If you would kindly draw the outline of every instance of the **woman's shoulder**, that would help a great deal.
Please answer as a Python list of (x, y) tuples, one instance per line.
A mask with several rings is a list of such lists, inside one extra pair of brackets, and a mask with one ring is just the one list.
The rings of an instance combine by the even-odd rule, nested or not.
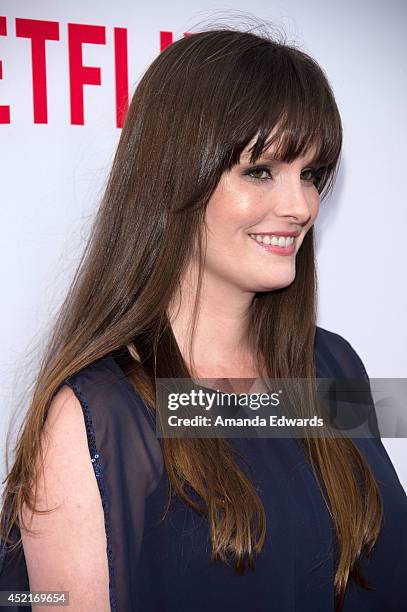
[(156, 487), (163, 470), (163, 459), (161, 446), (156, 434), (154, 413), (146, 404), (114, 357), (108, 355), (86, 366), (64, 380), (60, 390), (69, 389), (79, 402), (83, 415), (87, 436), (89, 450), (95, 470), (99, 476), (100, 467), (104, 464), (128, 476), (129, 486), (132, 478), (131, 472), (137, 468), (139, 484), (142, 480), (146, 496)]
[[(407, 514), (407, 498), (396, 471), (385, 447), (382, 442), (378, 423), (377, 410), (368, 374), (361, 358), (348, 339), (337, 333), (318, 327), (317, 326), (315, 338), (316, 359), (319, 366), (320, 377), (340, 379), (358, 379), (354, 387), (356, 394), (352, 393), (352, 384), (349, 385), (346, 397), (342, 390), (341, 397), (345, 400), (343, 404), (347, 409), (354, 407), (356, 417), (364, 413), (366, 429), (360, 436), (351, 437), (367, 458), (386, 495), (387, 505), (391, 504), (395, 512), (402, 513), (404, 521)], [(407, 530), (403, 536), (407, 538)], [(358, 381), (363, 380), (362, 386)]]
[(314, 347), (317, 370), (320, 377), (351, 378), (369, 379), (365, 366), (359, 354), (355, 349), (350, 340), (338, 333), (316, 325)]
[(145, 428), (147, 424), (150, 428), (155, 429), (155, 418), (154, 413), (145, 403), (137, 390), (113, 356), (108, 355), (89, 364), (64, 380), (62, 385), (71, 389), (81, 404), (85, 417), (102, 420), (111, 427), (118, 428), (132, 424)]
[(88, 398), (94, 397), (99, 400), (103, 399), (105, 404), (111, 400), (117, 401), (120, 398), (127, 400), (128, 405), (136, 404), (140, 406), (145, 406), (141, 396), (131, 382), (119, 364), (116, 358), (111, 355), (106, 355), (82, 368), (64, 380), (64, 384), (68, 385), (78, 395), (82, 395)]

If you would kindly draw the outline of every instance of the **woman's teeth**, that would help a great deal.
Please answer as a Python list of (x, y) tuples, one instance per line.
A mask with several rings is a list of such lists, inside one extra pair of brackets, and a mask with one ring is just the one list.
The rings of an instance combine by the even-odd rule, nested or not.
[(293, 244), (295, 238), (293, 236), (287, 237), (275, 236), (271, 235), (249, 234), (251, 238), (252, 238), (258, 242), (268, 245), (269, 244), (281, 247), (287, 247)]

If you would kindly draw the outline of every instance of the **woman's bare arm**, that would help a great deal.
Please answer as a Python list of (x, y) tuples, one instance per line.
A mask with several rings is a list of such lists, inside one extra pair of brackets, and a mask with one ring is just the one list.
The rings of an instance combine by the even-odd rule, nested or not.
[[(49, 514), (31, 516), (31, 512), (24, 506), (23, 513), (29, 527), (39, 531), (38, 535), (33, 536), (22, 530), (22, 538), (31, 590), (60, 590), (69, 591), (69, 610), (73, 612), (88, 612), (94, 610), (110, 612), (108, 567), (103, 507), (89, 452), (84, 419), (80, 404), (70, 387), (64, 385), (53, 398), (44, 427), (43, 443), (45, 451), (44, 466), (45, 481), (39, 471), (37, 507), (41, 509), (60, 506)], [(61, 606), (33, 606), (33, 610), (56, 611), (61, 611)]]

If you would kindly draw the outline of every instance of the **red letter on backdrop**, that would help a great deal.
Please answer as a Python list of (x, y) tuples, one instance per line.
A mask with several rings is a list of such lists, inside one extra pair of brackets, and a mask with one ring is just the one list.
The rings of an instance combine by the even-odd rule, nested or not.
[[(0, 124), (10, 124), (10, 107), (5, 105), (0, 105)], [(0, 15), (0, 36), (7, 36), (7, 30), (6, 17)], [(2, 68), (2, 62), (0, 59), (0, 81), (3, 77)]]
[(101, 85), (101, 73), (100, 68), (83, 66), (82, 61), (82, 43), (105, 44), (105, 27), (102, 26), (74, 24), (68, 23), (69, 54), (70, 90), (71, 118), (71, 124), (84, 125), (84, 112), (83, 89), (84, 84)]
[(31, 38), (32, 68), (33, 100), (34, 118), (34, 123), (47, 123), (47, 89), (45, 40), (59, 40), (59, 26), (58, 22), (16, 18), (16, 37)]
[(160, 31), (160, 52), (161, 52), (173, 42), (173, 33), (170, 31)]
[(128, 62), (127, 39), (127, 30), (124, 28), (114, 28), (115, 67), (116, 110), (116, 125), (118, 128), (122, 128), (128, 108)]
[[(161, 52), (173, 42), (173, 33), (170, 31), (160, 31), (160, 52)], [(193, 33), (188, 32), (184, 32), (184, 37), (187, 37), (192, 35)]]

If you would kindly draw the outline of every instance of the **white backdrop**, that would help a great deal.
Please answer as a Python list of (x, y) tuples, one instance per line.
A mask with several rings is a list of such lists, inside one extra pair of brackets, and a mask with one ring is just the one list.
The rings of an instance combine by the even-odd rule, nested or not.
[[(280, 2), (253, 0), (247, 13), (247, 2), (220, 3), (207, 0), (187, 0), (175, 3), (96, 0), (65, 1), (61, 0), (0, 0), (0, 138), (2, 299), (0, 305), (1, 344), (0, 361), (1, 438), (3, 442), (10, 416), (18, 403), (25, 404), (21, 393), (32, 379), (40, 346), (47, 332), (49, 321), (62, 299), (86, 239), (91, 216), (97, 206), (120, 133), (116, 116), (116, 78), (123, 84), (123, 72), (115, 74), (115, 28), (120, 28), (116, 45), (123, 67), (123, 36), (127, 36), (130, 96), (141, 74), (160, 51), (160, 32), (168, 32), (176, 39), (204, 23), (237, 23), (248, 15), (266, 19), (285, 31), (288, 41), (294, 41), (319, 61), (331, 81), (344, 124), (344, 148), (341, 168), (333, 196), (324, 202), (316, 224), (319, 283), (319, 325), (343, 335), (361, 356), (370, 377), (406, 377), (406, 322), (407, 302), (404, 241), (402, 237), (407, 225), (405, 140), (407, 136), (405, 107), (407, 46), (405, 34), (407, 5), (403, 0), (341, 0), (287, 0)], [(70, 23), (96, 27), (83, 28), (84, 37), (95, 36), (98, 42), (82, 44), (82, 65), (100, 67), (86, 78), (98, 84), (83, 85), (84, 124), (79, 124), (81, 106), (78, 85), (77, 27)], [(403, 484), (407, 491), (407, 439), (383, 440)], [(33, 90), (32, 40), (28, 37), (32, 19), (50, 23), (34, 24), (37, 38), (33, 45), (35, 94)], [(48, 41), (42, 46), (38, 34), (47, 30)], [(74, 101), (71, 105), (70, 66)]]

